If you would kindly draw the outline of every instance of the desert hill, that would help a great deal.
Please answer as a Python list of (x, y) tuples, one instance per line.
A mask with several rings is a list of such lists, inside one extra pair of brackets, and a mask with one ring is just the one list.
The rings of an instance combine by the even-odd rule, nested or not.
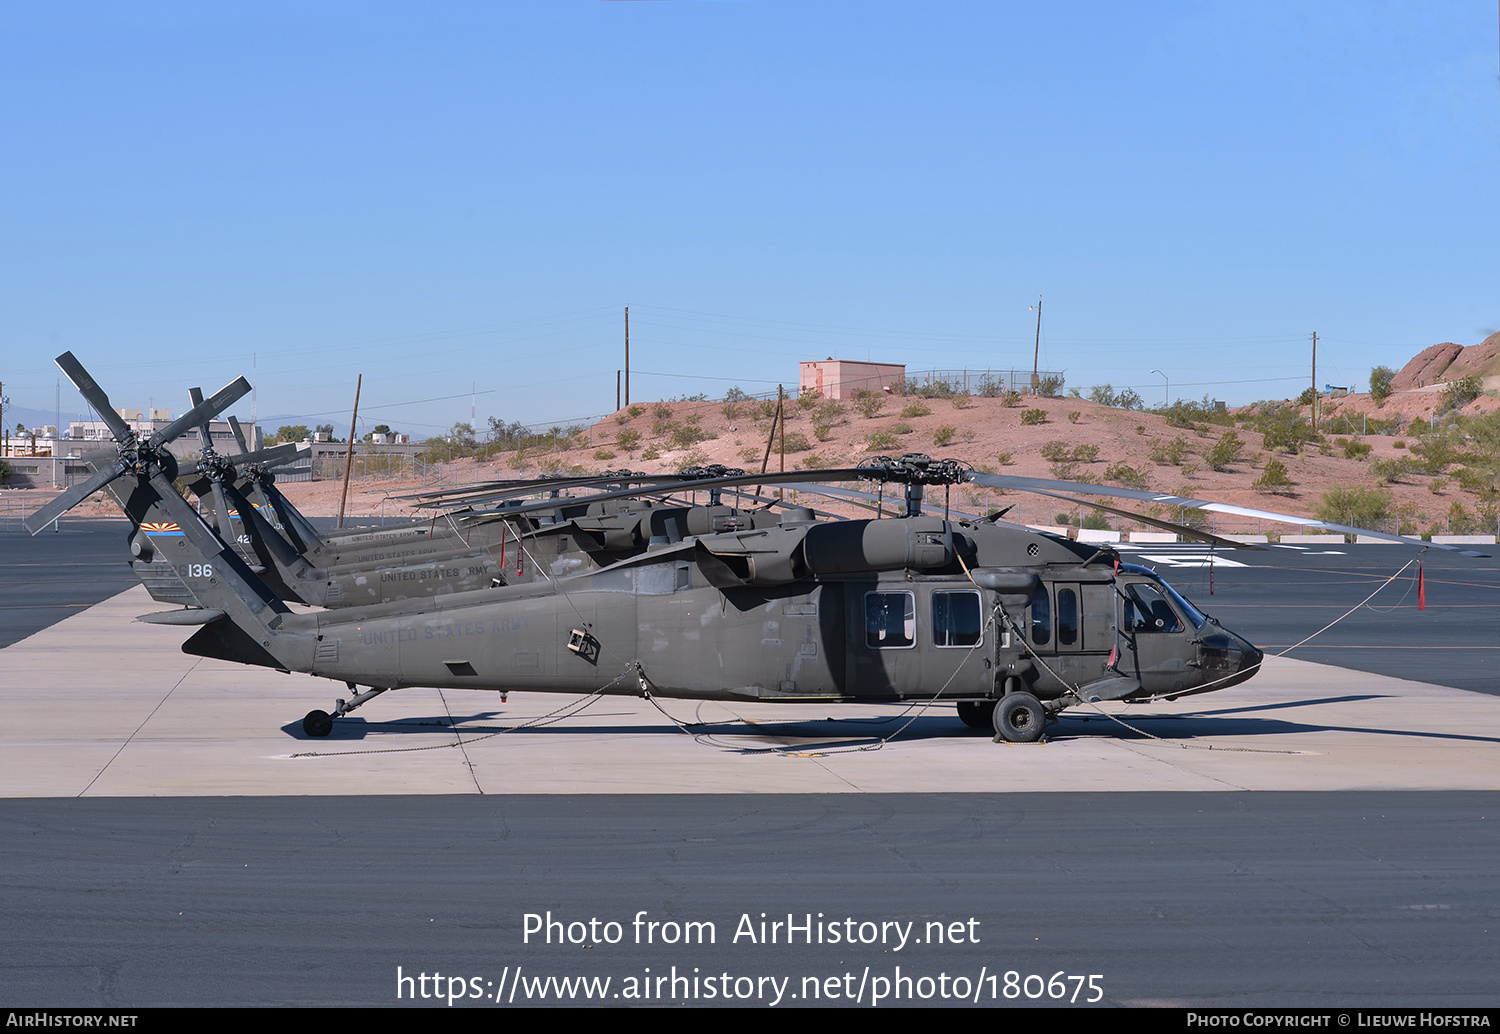
[[(1172, 417), (1071, 397), (883, 396), (864, 407), (818, 398), (787, 400), (784, 461), (778, 433), (766, 469), (806, 470), (853, 465), (872, 456), (918, 452), (959, 459), (990, 472), (1144, 488), (1303, 516), (1314, 516), (1324, 494), (1335, 488), (1377, 488), (1390, 494), (1390, 516), (1381, 529), (1440, 533), (1471, 530), (1489, 503), (1460, 485), (1455, 475), (1462, 462), (1457, 458), (1425, 474), (1412, 448), (1443, 407), (1442, 383), (1473, 372), (1495, 377), (1500, 333), (1470, 348), (1447, 343), (1426, 349), (1406, 365), (1394, 393), (1379, 405), (1366, 392), (1320, 401), (1322, 443), (1304, 443), (1295, 452), (1266, 442), (1253, 406), (1214, 418), (1202, 407)], [(758, 471), (766, 452), (774, 400), (697, 400), (639, 403), (561, 438), (538, 439), (519, 449), (480, 445), (475, 456), (430, 465), (423, 476), (391, 480), (359, 479), (350, 487), (350, 513), (393, 516), (412, 511), (390, 496), (424, 487), (461, 485), (509, 477), (625, 468), (662, 473), (710, 463)], [(1057, 499), (959, 486), (952, 491), (952, 506), (975, 513), (1012, 505), (1007, 520), (1046, 525), (1080, 521), (1080, 509)], [(339, 508), (339, 481), (284, 484), (287, 495), (310, 515), (335, 515)], [(1220, 518), (1212, 525), (1216, 531), (1255, 533), (1290, 530), (1283, 525)], [(1470, 418), (1495, 412), (1500, 403), (1493, 390), (1466, 404), (1460, 412)], [(849, 515), (863, 515), (851, 506), (803, 497), (802, 503)], [(1308, 420), (1311, 407), (1280, 402), (1280, 413)], [(77, 511), (114, 515), (113, 505), (98, 502)], [(1266, 475), (1273, 462), (1284, 467), (1285, 485)], [(1184, 515), (1162, 508), (1151, 515), (1176, 520)], [(943, 491), (929, 491), (930, 506), (942, 506)], [(1133, 531), (1129, 520), (1110, 518), (1110, 526)]]

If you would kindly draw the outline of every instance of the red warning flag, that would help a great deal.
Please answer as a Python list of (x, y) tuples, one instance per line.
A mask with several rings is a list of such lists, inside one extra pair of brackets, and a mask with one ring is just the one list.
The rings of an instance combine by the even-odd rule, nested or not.
[(1421, 565), (1419, 562), (1418, 589), (1418, 610), (1426, 610), (1425, 585), (1424, 573)]

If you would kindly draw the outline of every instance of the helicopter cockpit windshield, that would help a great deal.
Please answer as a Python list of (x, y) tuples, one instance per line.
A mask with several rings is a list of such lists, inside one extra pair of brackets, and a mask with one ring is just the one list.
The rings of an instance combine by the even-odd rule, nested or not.
[(1120, 564), (1120, 575), (1136, 576), (1133, 580), (1121, 582), (1123, 601), (1123, 627), (1132, 632), (1177, 632), (1182, 630), (1182, 618), (1186, 619), (1195, 629), (1201, 629), (1208, 620), (1206, 616), (1151, 570), (1134, 564)]

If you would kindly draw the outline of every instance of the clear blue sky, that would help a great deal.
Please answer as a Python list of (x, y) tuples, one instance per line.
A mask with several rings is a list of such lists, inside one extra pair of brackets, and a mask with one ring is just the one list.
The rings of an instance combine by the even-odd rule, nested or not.
[[(903, 362), (911, 369), (1030, 365), (1035, 299), (1044, 297), (1043, 366), (1066, 370), (1069, 385), (1129, 384), (1156, 403), (1165, 370), (1174, 394), (1242, 402), (1296, 393), (1308, 377), (1309, 333), (1318, 331), (1320, 381), (1353, 384), (1439, 340), (1473, 344), (1500, 327), (1500, 80), (1495, 2), (1465, 3), (886, 4), (882, 3), (12, 4), (0, 9), (0, 378), (14, 404), (51, 410), (58, 351), (74, 350), (120, 405), (183, 408), (189, 384), (212, 390), (256, 365), (259, 414), (346, 426), (356, 372), (365, 374), (361, 431), (380, 421), (423, 436), (469, 418), (471, 384), (478, 384), (478, 418), (559, 423), (612, 410), (625, 305), (630, 305), (635, 399), (795, 383), (797, 360), (831, 355)], [(84, 408), (64, 381), (63, 410)]]

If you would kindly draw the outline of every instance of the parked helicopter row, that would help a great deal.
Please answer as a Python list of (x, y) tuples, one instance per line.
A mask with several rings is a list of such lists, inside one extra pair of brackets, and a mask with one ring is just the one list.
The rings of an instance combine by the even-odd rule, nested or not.
[[(950, 702), (967, 725), (994, 729), (996, 741), (1034, 742), (1054, 714), (1083, 702), (1175, 697), (1233, 686), (1254, 676), (1263, 655), (1147, 569), (1123, 562), (1113, 550), (990, 519), (924, 513), (924, 487), (968, 483), (1047, 494), (1087, 506), (1079, 492), (1258, 516), (1340, 531), (1358, 530), (1324, 522), (1129, 489), (983, 474), (953, 460), (878, 457), (854, 468), (817, 472), (819, 480), (903, 485), (906, 505), (899, 515), (857, 520), (828, 520), (803, 506), (726, 507), (718, 493), (750, 486), (807, 482), (810, 475), (745, 474), (717, 469), (678, 475), (611, 474), (562, 482), (508, 482), (482, 493), (424, 501), (467, 508), (393, 528), (320, 533), (275, 488), (272, 469), (290, 447), (234, 456), (217, 456), (206, 434), (204, 457), (181, 470), (165, 444), (224, 411), (249, 390), (242, 377), (149, 438), (138, 435), (115, 413), (108, 397), (70, 352), (56, 362), (113, 430), (115, 449), (90, 458), (98, 472), (26, 521), (33, 534), (96, 490), (107, 489), (130, 518), (132, 564), (157, 599), (185, 605), (141, 620), (196, 626), (184, 652), (342, 681), (354, 696), (304, 717), (307, 735), (328, 736), (336, 720), (388, 690), (417, 686), (501, 691), (631, 694), (710, 700), (840, 703)], [(711, 492), (709, 506), (676, 505), (665, 497), (699, 489)], [(207, 520), (172, 484), (181, 475), (211, 511)], [(1130, 513), (1133, 519), (1234, 546), (1196, 530)], [(519, 496), (549, 489), (553, 497), (527, 502)], [(563, 489), (587, 491), (581, 498), (556, 497)], [(294, 612), (288, 602), (321, 608)]]

